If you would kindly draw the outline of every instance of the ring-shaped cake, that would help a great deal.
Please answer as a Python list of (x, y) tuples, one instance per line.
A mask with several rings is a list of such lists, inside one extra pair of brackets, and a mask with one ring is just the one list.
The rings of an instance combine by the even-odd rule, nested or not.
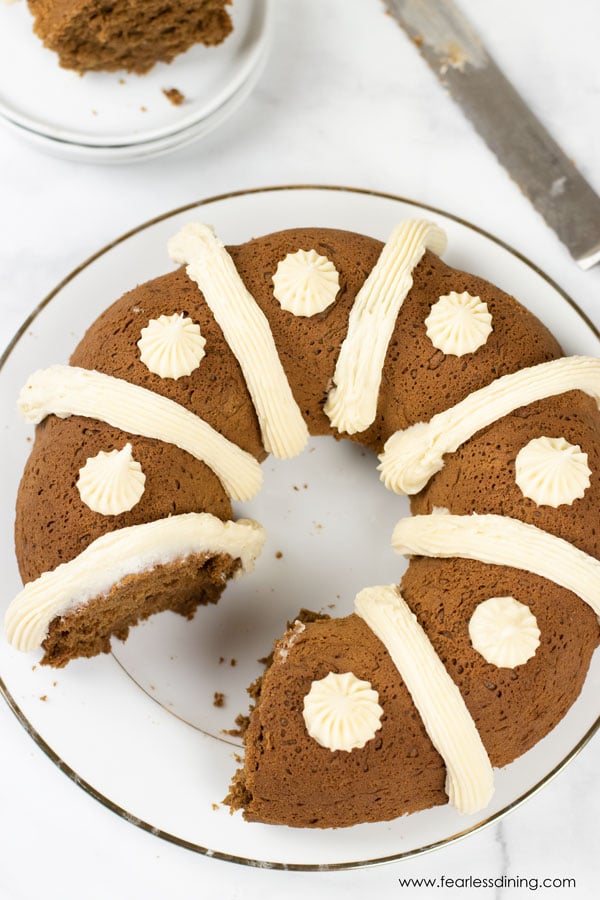
[(8, 608), (5, 625), (9, 641), (26, 652), (42, 647), (43, 662), (60, 667), (75, 657), (107, 652), (113, 637), (125, 639), (130, 625), (166, 608), (192, 617), (198, 605), (218, 601), (228, 579), (252, 569), (265, 537), (259, 522), (232, 519), (231, 500), (246, 501), (261, 488), (261, 463), (269, 453), (284, 459), (300, 454), (310, 434), (347, 437), (378, 454), (381, 478), (390, 489), (412, 495), (412, 516), (397, 523), (392, 548), (411, 558), (401, 585), (364, 586), (347, 618), (299, 617), (276, 644), (264, 676), (252, 687), (253, 705), (245, 733), (246, 757), (226, 800), (249, 820), (305, 827), (333, 827), (387, 819), (450, 801), (462, 813), (483, 810), (493, 794), (493, 768), (506, 765), (538, 742), (562, 718), (579, 693), (600, 634), (600, 535), (597, 524), (600, 490), (600, 360), (565, 356), (549, 330), (513, 298), (482, 279), (451, 268), (441, 260), (446, 236), (433, 222), (411, 219), (396, 226), (385, 244), (360, 234), (320, 228), (289, 229), (227, 249), (209, 227), (193, 222), (169, 241), (169, 254), (181, 268), (129, 291), (96, 320), (73, 353), (70, 363), (34, 372), (18, 398), (22, 414), (38, 428), (17, 498), (16, 552), (25, 587)]

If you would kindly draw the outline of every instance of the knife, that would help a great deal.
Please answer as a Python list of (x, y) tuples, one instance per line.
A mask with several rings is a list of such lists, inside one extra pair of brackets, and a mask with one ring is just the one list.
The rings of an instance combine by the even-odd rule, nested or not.
[(524, 194), (553, 230), (582, 269), (587, 270), (600, 261), (600, 199), (529, 108), (496, 64), (472, 26), (452, 0), (385, 0), (389, 11), (416, 45), (429, 65)]

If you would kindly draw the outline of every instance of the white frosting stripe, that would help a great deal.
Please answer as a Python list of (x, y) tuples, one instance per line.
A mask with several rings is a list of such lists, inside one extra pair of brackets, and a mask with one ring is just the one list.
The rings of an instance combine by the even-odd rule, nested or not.
[(264, 448), (278, 458), (290, 458), (300, 453), (308, 442), (308, 430), (292, 392), (278, 355), (269, 322), (243, 283), (227, 250), (208, 226), (196, 223), (186, 226), (169, 241), (168, 248), (171, 259), (180, 264), (187, 264), (187, 274), (199, 287), (241, 368), (258, 417)]
[(355, 299), (349, 318), (348, 332), (342, 344), (333, 377), (334, 386), (330, 391), (324, 409), (334, 427), (340, 432), (351, 434), (364, 431), (374, 422), (385, 357), (399, 311), (413, 284), (412, 272), (427, 248), (440, 255), (446, 247), (446, 235), (439, 227), (427, 221), (407, 220), (394, 229), (378, 260)]
[(106, 374), (71, 366), (56, 365), (34, 373), (20, 392), (18, 406), (26, 421), (36, 425), (51, 413), (61, 418), (77, 415), (98, 419), (127, 432), (174, 444), (208, 465), (219, 478), (231, 498), (240, 501), (248, 500), (259, 491), (262, 481), (261, 467), (253, 456), (225, 438), (202, 419), (179, 404), (152, 391)]
[(389, 438), (380, 457), (381, 478), (388, 488), (398, 493), (414, 494), (421, 490), (432, 476), (443, 468), (443, 455), (454, 451), (480, 430), (519, 408), (541, 399), (578, 389), (595, 398), (600, 406), (600, 360), (590, 357), (574, 356), (542, 363), (499, 378), (488, 385), (472, 393), (452, 407), (433, 416), (429, 423), (418, 423), (394, 434)]
[(46, 636), (50, 621), (109, 591), (123, 579), (194, 554), (207, 553), (226, 553), (241, 560), (242, 571), (250, 571), (263, 546), (266, 534), (259, 524), (251, 520), (225, 523), (209, 513), (188, 513), (112, 531), (95, 540), (74, 559), (28, 583), (8, 607), (5, 617), (5, 630), (8, 641), (19, 650), (30, 651), (40, 646)]
[(392, 547), (400, 554), (445, 558), (456, 557), (478, 560), (487, 564), (503, 565), (537, 574), (573, 592), (583, 600), (600, 616), (600, 562), (563, 539), (550, 534), (534, 526), (509, 517), (491, 514), (461, 516), (442, 513), (416, 516), (400, 520), (395, 527), (392, 537)]
[(486, 807), (494, 792), (492, 767), (478, 731), (458, 688), (449, 675), (423, 629), (395, 586), (378, 586), (364, 589), (355, 598), (355, 610), (385, 646), (409, 691), (431, 741), (444, 760), (447, 769), (446, 788), (450, 803), (463, 813), (474, 813)]

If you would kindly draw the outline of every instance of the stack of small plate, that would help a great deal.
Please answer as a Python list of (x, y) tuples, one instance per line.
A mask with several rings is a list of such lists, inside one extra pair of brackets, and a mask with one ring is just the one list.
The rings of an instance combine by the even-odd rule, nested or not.
[[(259, 77), (268, 51), (270, 29), (269, 0), (245, 0), (232, 6), (234, 30), (223, 44), (214, 48), (197, 45), (168, 65), (158, 64), (144, 77), (122, 73), (88, 73), (82, 76), (59, 67), (57, 56), (42, 46), (32, 30), (32, 19), (24, 3), (0, 9), (0, 122), (48, 152), (67, 158), (98, 163), (115, 163), (141, 160), (165, 154), (195, 141), (214, 129), (232, 114), (249, 94)], [(174, 89), (183, 97), (176, 106), (164, 92)]]

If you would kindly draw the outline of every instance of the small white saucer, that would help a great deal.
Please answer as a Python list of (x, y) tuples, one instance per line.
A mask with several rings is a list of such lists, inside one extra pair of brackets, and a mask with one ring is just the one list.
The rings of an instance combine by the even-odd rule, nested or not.
[[(32, 19), (24, 3), (3, 8), (0, 32), (0, 121), (49, 152), (70, 158), (100, 162), (123, 161), (146, 158), (167, 152), (199, 138), (218, 125), (234, 111), (255, 84), (265, 59), (269, 41), (269, 0), (246, 0), (232, 6), (233, 32), (219, 47), (210, 48), (198, 44), (169, 64), (158, 64), (144, 77), (126, 73), (88, 73), (83, 76), (59, 67), (57, 56), (43, 46), (32, 30)], [(177, 107), (162, 92), (175, 87), (185, 98)]]

